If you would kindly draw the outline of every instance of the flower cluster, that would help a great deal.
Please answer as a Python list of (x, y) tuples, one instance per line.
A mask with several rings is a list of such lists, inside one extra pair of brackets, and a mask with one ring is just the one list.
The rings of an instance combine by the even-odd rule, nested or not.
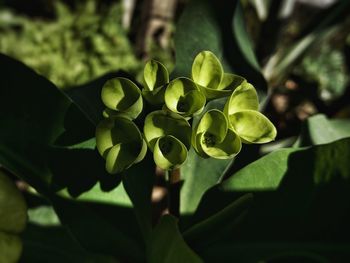
[[(153, 152), (155, 164), (162, 169), (175, 169), (185, 162), (191, 145), (200, 157), (207, 158), (211, 157), (221, 159), (232, 158), (240, 152), (243, 143), (264, 143), (272, 141), (276, 136), (276, 130), (273, 124), (262, 114), (258, 110), (259, 104), (256, 89), (242, 77), (234, 74), (224, 72), (221, 63), (211, 51), (202, 51), (195, 58), (192, 65), (191, 78), (180, 77), (170, 81), (168, 72), (165, 66), (157, 61), (151, 60), (144, 67), (144, 86), (142, 90), (130, 80), (125, 78), (115, 78), (106, 82), (102, 89), (101, 97), (106, 108), (103, 113), (105, 119), (100, 122), (96, 130), (96, 142), (98, 151), (106, 161), (106, 170), (112, 174), (118, 173), (143, 160), (148, 149)], [(211, 100), (224, 97), (228, 97), (223, 111), (213, 109), (203, 112), (207, 102)], [(133, 121), (144, 111), (144, 102), (153, 106), (156, 110), (147, 114), (143, 121), (143, 134)], [(191, 122), (194, 115), (202, 116), (194, 126)]]

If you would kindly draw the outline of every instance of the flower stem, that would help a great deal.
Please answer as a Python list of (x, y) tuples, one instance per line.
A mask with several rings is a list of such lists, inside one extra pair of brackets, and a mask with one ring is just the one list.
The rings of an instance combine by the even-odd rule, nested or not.
[(176, 169), (172, 170), (167, 170), (166, 173), (167, 182), (168, 194), (168, 207), (169, 213), (176, 217), (179, 217), (180, 197), (181, 178), (179, 169)]

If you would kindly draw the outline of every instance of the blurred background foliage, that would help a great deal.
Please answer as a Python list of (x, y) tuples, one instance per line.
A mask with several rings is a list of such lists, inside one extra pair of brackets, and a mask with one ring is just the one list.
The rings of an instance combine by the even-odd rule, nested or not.
[[(120, 1), (106, 2), (108, 1), (87, 0), (89, 1), (73, 1), (69, 5), (62, 1), (42, 1), (35, 13), (27, 11), (25, 7), (13, 3), (0, 9), (0, 52), (4, 53), (20, 60), (55, 83), (59, 88), (65, 88), (82, 84), (111, 71), (122, 70), (126, 71), (132, 75), (140, 77), (140, 73), (143, 67), (143, 61), (137, 58), (132, 44), (128, 37), (128, 31), (122, 28), (122, 6)], [(171, 66), (173, 62), (170, 55), (159, 50), (153, 57), (163, 60)]]

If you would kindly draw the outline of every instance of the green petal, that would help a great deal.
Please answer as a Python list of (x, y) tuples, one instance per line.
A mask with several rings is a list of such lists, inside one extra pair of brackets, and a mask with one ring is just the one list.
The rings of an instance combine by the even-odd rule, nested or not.
[(96, 145), (99, 152), (104, 158), (106, 158), (109, 150), (115, 145), (122, 143), (126, 143), (136, 141), (141, 141), (142, 137), (141, 133), (135, 124), (131, 120), (119, 116), (114, 119), (106, 119), (101, 121), (98, 125), (96, 129)]
[(137, 86), (133, 82), (128, 79), (124, 78), (113, 78), (115, 79), (108, 80), (103, 87), (101, 92), (101, 96), (102, 100), (106, 107), (112, 110), (119, 111), (129, 116), (130, 118), (135, 119), (141, 112), (143, 108), (143, 102), (141, 92)]
[(135, 164), (142, 161), (145, 157), (147, 152), (147, 144), (145, 140), (143, 139), (142, 138), (142, 143), (141, 150), (139, 154), (135, 160), (134, 163)]
[(144, 130), (144, 134), (147, 142), (151, 150), (153, 151), (154, 146), (158, 138), (162, 137), (166, 135), (172, 135), (181, 141), (188, 148), (190, 147), (191, 133), (191, 129), (190, 125), (187, 120), (183, 117), (175, 113), (162, 110), (158, 110), (160, 111), (155, 111), (147, 115), (145, 119)]
[(192, 144), (194, 149), (199, 156), (203, 158), (208, 158), (211, 157), (207, 154), (205, 152), (202, 147), (201, 142), (203, 139), (203, 134), (205, 133), (197, 133), (193, 138)]
[(266, 143), (274, 140), (277, 134), (275, 126), (271, 123), (269, 119), (259, 112), (252, 110), (243, 110), (235, 113), (229, 116), (229, 121), (231, 126), (234, 130), (241, 138), (242, 142), (249, 143)]
[(114, 146), (109, 150), (106, 159), (106, 169), (110, 174), (114, 174), (119, 173), (130, 167), (139, 157), (139, 155), (142, 150), (141, 151), (142, 145), (142, 140), (141, 142), (125, 143), (121, 143)]
[(163, 85), (151, 91), (149, 90), (143, 89), (142, 91), (142, 95), (146, 100), (146, 101), (152, 105), (160, 105), (164, 104), (164, 96), (166, 88), (167, 85)]
[(212, 89), (218, 89), (220, 83), (223, 77), (223, 69), (221, 64), (217, 57), (213, 53), (209, 51), (201, 51), (195, 58), (192, 65), (192, 78), (194, 82), (204, 87)]
[(198, 86), (191, 80), (187, 78), (178, 78), (170, 82), (165, 92), (165, 103), (168, 108), (169, 109), (174, 112), (184, 116), (190, 116), (199, 113), (204, 107), (206, 102), (206, 98)]
[(227, 116), (239, 111), (244, 110), (253, 110), (257, 111), (259, 106), (259, 103), (257, 93), (255, 89), (251, 84), (244, 81), (241, 85), (236, 88), (226, 103), (224, 111)]
[(103, 112), (103, 117), (106, 118), (114, 119), (120, 117), (122, 117), (130, 119), (130, 118), (129, 114), (122, 112), (113, 110), (106, 108), (105, 109)]
[(177, 168), (178, 167), (185, 162), (188, 152), (185, 145), (179, 140), (173, 136), (167, 135), (157, 139), (154, 149), (154, 160), (157, 166), (165, 170)]
[(209, 147), (204, 143), (202, 143), (204, 139), (205, 134), (203, 133), (200, 138), (201, 142), (201, 146), (202, 149), (205, 154), (211, 157), (219, 159), (227, 159), (232, 158), (238, 154), (240, 152), (241, 148), (241, 141), (239, 137), (233, 130), (229, 129), (228, 130), (225, 139), (220, 143)]
[(221, 143), (224, 139), (226, 135), (228, 127), (228, 123), (227, 119), (224, 114), (220, 111), (216, 109), (212, 109), (212, 110), (207, 111), (202, 117), (198, 124), (197, 129), (196, 127), (195, 132), (196, 134), (201, 133), (206, 133), (206, 136), (212, 135), (214, 137), (211, 139), (215, 140), (215, 143)]
[(219, 85), (218, 90), (228, 90), (232, 91), (233, 90), (246, 80), (242, 77), (241, 76), (229, 73), (224, 73), (223, 78)]
[(207, 99), (208, 100), (216, 99), (230, 96), (232, 93), (232, 91), (230, 90), (224, 90), (212, 89), (204, 87), (201, 87), (201, 88)]
[(144, 70), (144, 80), (146, 84), (146, 90), (151, 91), (152, 91), (156, 88), (160, 87), (168, 83), (169, 81), (169, 76), (168, 72), (166, 68), (163, 64), (159, 62), (154, 60), (151, 60), (146, 63)]

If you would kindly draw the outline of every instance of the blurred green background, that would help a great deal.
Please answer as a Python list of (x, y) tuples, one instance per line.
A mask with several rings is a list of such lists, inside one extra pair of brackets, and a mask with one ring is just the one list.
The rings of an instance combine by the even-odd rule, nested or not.
[[(130, 31), (122, 27), (122, 20), (123, 10), (121, 1), (99, 1), (95, 0), (79, 1), (65, 1), (54, 0), (50, 1), (26, 1), (30, 4), (25, 4), (20, 1), (5, 1), (1, 7), (0, 12), (0, 52), (20, 60), (49, 79), (60, 88), (65, 88), (82, 84), (111, 71), (124, 70), (140, 79), (140, 72), (142, 71), (144, 62), (136, 56), (135, 48), (128, 35)], [(163, 61), (171, 68), (174, 62), (170, 50), (163, 50), (155, 47), (150, 51), (152, 57)]]

